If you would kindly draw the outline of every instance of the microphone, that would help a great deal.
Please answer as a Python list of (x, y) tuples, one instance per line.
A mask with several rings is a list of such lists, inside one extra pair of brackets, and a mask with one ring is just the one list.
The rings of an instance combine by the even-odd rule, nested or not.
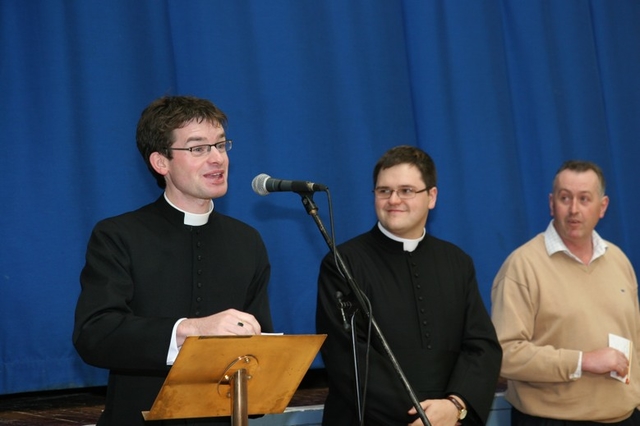
[(325, 191), (328, 189), (325, 185), (304, 181), (298, 181), (275, 179), (266, 174), (259, 174), (252, 181), (252, 190), (259, 195), (265, 196), (272, 192), (290, 192), (303, 193), (321, 191)]

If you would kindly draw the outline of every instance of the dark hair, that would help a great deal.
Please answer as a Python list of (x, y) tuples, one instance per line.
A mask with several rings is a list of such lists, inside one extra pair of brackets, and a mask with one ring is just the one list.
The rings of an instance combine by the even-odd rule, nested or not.
[(172, 155), (169, 149), (175, 141), (173, 137), (173, 131), (186, 125), (194, 120), (199, 123), (204, 121), (226, 127), (227, 123), (227, 116), (210, 101), (190, 96), (166, 96), (155, 100), (143, 110), (137, 126), (136, 137), (137, 146), (147, 166), (155, 178), (159, 187), (165, 188), (166, 184), (164, 177), (156, 172), (151, 165), (150, 156), (153, 152), (157, 152), (172, 160)]
[(375, 189), (378, 176), (381, 170), (390, 168), (397, 165), (404, 164), (410, 164), (416, 166), (420, 172), (423, 180), (429, 190), (437, 185), (437, 176), (435, 164), (430, 156), (422, 150), (416, 147), (405, 145), (392, 148), (383, 154), (374, 167), (373, 176), (373, 184)]
[(557, 178), (560, 173), (565, 170), (568, 170), (580, 173), (586, 172), (590, 170), (594, 171), (598, 178), (600, 183), (600, 195), (603, 196), (605, 195), (606, 183), (604, 175), (601, 169), (598, 165), (594, 163), (589, 161), (575, 160), (568, 160), (563, 163), (556, 173), (553, 183), (553, 191), (555, 192), (557, 182)]

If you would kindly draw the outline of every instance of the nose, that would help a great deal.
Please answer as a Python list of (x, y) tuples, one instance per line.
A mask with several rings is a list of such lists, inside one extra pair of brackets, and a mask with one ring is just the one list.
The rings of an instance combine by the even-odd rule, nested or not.
[(387, 202), (393, 203), (397, 203), (401, 202), (401, 199), (398, 194), (397, 190), (392, 190), (391, 194), (388, 200), (390, 200)]
[(226, 153), (222, 153), (215, 148), (216, 147), (211, 147), (210, 151), (206, 154), (206, 157), (207, 161), (211, 162), (211, 161), (215, 162), (219, 162)]
[(570, 204), (570, 211), (571, 213), (575, 213), (578, 212), (578, 205), (579, 201), (578, 197), (573, 197)]

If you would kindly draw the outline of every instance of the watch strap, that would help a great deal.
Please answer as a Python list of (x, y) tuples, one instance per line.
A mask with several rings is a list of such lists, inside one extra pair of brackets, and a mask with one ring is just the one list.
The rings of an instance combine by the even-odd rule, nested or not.
[(452, 396), (447, 396), (446, 400), (447, 399), (452, 402), (458, 411), (458, 419), (459, 421), (462, 417), (463, 412), (465, 412), (465, 409), (460, 403), (457, 399)]

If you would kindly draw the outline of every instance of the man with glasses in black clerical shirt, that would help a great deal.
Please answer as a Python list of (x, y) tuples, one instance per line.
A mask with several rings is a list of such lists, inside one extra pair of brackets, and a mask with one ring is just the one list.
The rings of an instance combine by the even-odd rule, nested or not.
[[(425, 227), (429, 211), (435, 207), (437, 195), (435, 164), (427, 153), (412, 146), (398, 146), (385, 153), (375, 166), (373, 176), (375, 206), (378, 222), (371, 230), (337, 247), (352, 276), (370, 302), (371, 311), (431, 424), (435, 426), (453, 426), (460, 421), (464, 424), (482, 424), (486, 422), (496, 389), (502, 354), (493, 325), (479, 293), (472, 259), (456, 246), (427, 234)], [(355, 312), (359, 377), (356, 382), (352, 358), (353, 349), (347, 319), (357, 302), (330, 252), (321, 263), (318, 285), (317, 332), (329, 334), (321, 350), (329, 380), (329, 392), (324, 409), (323, 426), (355, 425), (360, 424), (355, 382), (364, 388), (359, 393), (365, 409), (362, 425), (422, 425), (411, 399), (376, 337), (372, 336), (367, 365), (366, 339), (368, 323), (360, 308)]]
[[(227, 193), (229, 162), (228, 152), (232, 146), (225, 133), (227, 116), (208, 100), (184, 96), (162, 97), (153, 102), (143, 111), (138, 123), (136, 139), (139, 151), (164, 193), (154, 202), (135, 211), (100, 221), (93, 230), (88, 245), (85, 264), (80, 277), (82, 288), (76, 308), (73, 342), (83, 360), (92, 365), (110, 370), (105, 408), (97, 425), (144, 425), (141, 412), (150, 409), (186, 337), (197, 335), (251, 335), (273, 331), (267, 291), (270, 274), (270, 265), (266, 249), (258, 232), (248, 225), (214, 210), (213, 200)], [(230, 423), (230, 418), (184, 420), (181, 424)]]

